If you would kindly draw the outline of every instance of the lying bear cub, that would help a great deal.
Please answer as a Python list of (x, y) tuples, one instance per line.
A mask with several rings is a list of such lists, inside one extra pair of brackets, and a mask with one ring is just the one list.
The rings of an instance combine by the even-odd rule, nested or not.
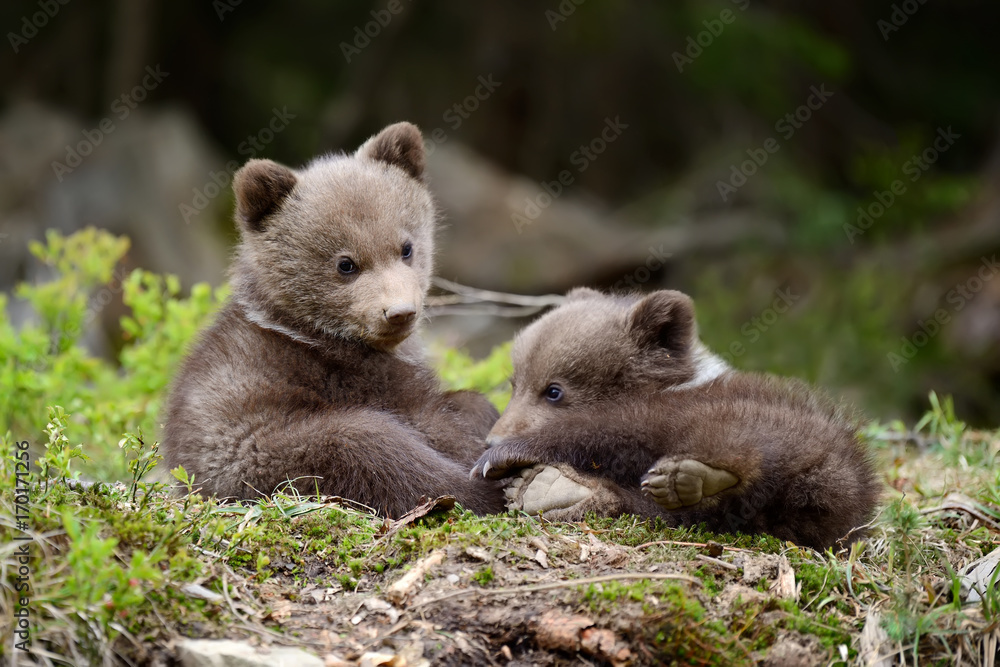
[(513, 348), (513, 393), (509, 406), (486, 438), (490, 447), (474, 466), (471, 475), (497, 479), (520, 473), (507, 487), (511, 507), (563, 520), (579, 520), (590, 510), (606, 516), (627, 513), (664, 517), (673, 525), (704, 524), (719, 532), (767, 533), (798, 544), (821, 549), (859, 538), (881, 494), (870, 456), (848, 414), (803, 383), (732, 370), (698, 340), (692, 299), (676, 291), (658, 291), (645, 297), (609, 295), (580, 287), (569, 294), (565, 304), (537, 320), (518, 335)]

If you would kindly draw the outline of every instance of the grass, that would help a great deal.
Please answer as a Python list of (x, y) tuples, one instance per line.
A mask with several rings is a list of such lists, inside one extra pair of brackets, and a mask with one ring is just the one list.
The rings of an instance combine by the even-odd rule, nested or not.
[[(171, 495), (163, 484), (144, 481), (159, 456), (139, 435), (122, 442), (133, 477), (126, 483), (85, 485), (74, 480), (74, 464), (84, 452), (64, 438), (68, 416), (56, 409), (50, 414), (49, 443), (40, 463), (48, 475), (32, 474), (28, 503), (18, 496), (13, 455), (18, 449), (9, 434), (4, 440), (0, 502), (0, 631), (4, 660), (10, 660), (17, 636), (19, 548), (30, 544), (28, 603), (32, 657), (40, 664), (144, 664), (162, 658), (172, 637), (255, 637), (294, 643), (300, 638), (270, 617), (276, 604), (299, 603), (308, 587), (337, 591), (333, 597), (376, 596), (434, 548), (447, 551), (446, 569), (459, 579), (457, 586), (490, 589), (612, 572), (678, 571), (694, 576), (698, 584), (658, 580), (613, 581), (521, 596), (521, 602), (586, 614), (630, 645), (639, 663), (675, 660), (695, 664), (750, 664), (790, 636), (807, 639), (824, 664), (857, 660), (863, 648), (859, 634), (873, 614), (886, 638), (886, 650), (897, 664), (985, 664), (1000, 626), (1000, 593), (995, 585), (975, 604), (964, 604), (960, 570), (1000, 545), (1000, 433), (972, 431), (956, 420), (947, 402), (932, 397), (931, 410), (914, 431), (899, 424), (874, 424), (865, 432), (881, 463), (887, 485), (885, 503), (867, 538), (846, 551), (819, 553), (764, 536), (714, 534), (697, 528), (670, 529), (656, 520), (594, 518), (578, 524), (549, 523), (521, 515), (478, 517), (461, 510), (431, 515), (387, 535), (385, 522), (362, 509), (338, 501), (283, 494), (256, 503), (226, 504), (194, 494)], [(798, 583), (797, 598), (778, 598), (771, 590), (772, 576), (744, 582), (742, 559), (787, 558)], [(699, 557), (711, 541), (725, 548), (718, 558), (737, 567), (729, 568)], [(194, 583), (222, 596), (208, 600), (188, 592)], [(430, 595), (443, 579), (434, 572), (426, 585)], [(536, 562), (536, 551), (545, 547), (548, 569)], [(474, 595), (463, 604), (494, 604)], [(471, 559), (470, 552), (488, 555), (488, 563)], [(483, 628), (482, 642), (500, 641)], [(198, 485), (180, 475), (181, 487)], [(459, 641), (440, 636), (443, 647)]]

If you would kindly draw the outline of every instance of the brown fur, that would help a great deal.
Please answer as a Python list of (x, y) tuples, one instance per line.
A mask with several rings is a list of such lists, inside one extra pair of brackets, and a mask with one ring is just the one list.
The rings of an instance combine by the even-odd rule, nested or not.
[[(169, 467), (182, 465), (204, 491), (221, 496), (247, 498), (270, 493), (289, 479), (301, 492), (344, 496), (396, 517), (414, 506), (421, 496), (456, 495), (461, 503), (479, 513), (502, 510), (502, 495), (497, 483), (469, 480), (465, 471), (486, 447), (483, 440), (497, 413), (483, 396), (469, 392), (442, 393), (413, 338), (432, 271), (433, 235), (436, 214), (431, 197), (422, 181), (423, 145), (418, 129), (407, 123), (389, 126), (352, 155), (326, 155), (298, 172), (269, 161), (251, 160), (235, 175), (234, 184), (242, 239), (232, 269), (233, 297), (187, 358), (175, 380), (167, 405), (163, 450)], [(356, 270), (345, 274), (340, 268), (347, 259)]]
[[(488, 469), (488, 477), (507, 476), (512, 470), (538, 463), (567, 464), (593, 478), (600, 499), (575, 507), (575, 519), (592, 510), (609, 515), (626, 511), (648, 516), (663, 516), (674, 525), (704, 523), (716, 531), (764, 532), (818, 549), (830, 546), (870, 518), (880, 493), (868, 451), (859, 440), (854, 423), (843, 410), (801, 382), (730, 370), (698, 342), (692, 301), (680, 292), (661, 291), (643, 298), (600, 295), (592, 290), (575, 290), (564, 305), (539, 319), (520, 334), (514, 345), (513, 395), (509, 406), (488, 437), (492, 447), (478, 461), (473, 473)], [(638, 483), (657, 461), (665, 458), (690, 459), (734, 473), (740, 480), (737, 485), (682, 510), (667, 511), (642, 494)], [(545, 397), (546, 389), (555, 382), (565, 393), (555, 404)]]

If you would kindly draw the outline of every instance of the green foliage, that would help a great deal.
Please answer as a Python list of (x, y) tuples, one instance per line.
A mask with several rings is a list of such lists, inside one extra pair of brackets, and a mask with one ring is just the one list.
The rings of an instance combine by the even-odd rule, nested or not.
[(65, 412), (61, 406), (50, 406), (48, 410), (50, 420), (45, 429), (49, 441), (45, 445), (45, 454), (38, 460), (39, 476), (47, 493), (51, 480), (64, 481), (73, 476), (71, 469), (73, 459), (87, 460), (87, 456), (83, 454), (81, 445), (70, 446), (68, 437), (64, 434), (68, 426)]
[[(74, 482), (73, 460), (80, 458), (79, 446), (72, 446), (65, 434), (67, 419), (61, 408), (52, 408), (46, 450), (26, 477), (15, 475), (13, 452), (15, 443), (9, 432), (0, 445), (0, 540), (0, 568), (4, 572), (0, 593), (0, 606), (13, 611), (20, 596), (27, 596), (31, 617), (31, 647), (36, 650), (51, 647), (75, 664), (97, 664), (119, 636), (155, 613), (150, 600), (170, 596), (173, 588), (202, 574), (204, 565), (187, 556), (183, 546), (191, 541), (192, 526), (207, 522), (204, 513), (180, 510), (181, 502), (157, 494), (155, 511), (142, 512), (132, 504), (123, 488)], [(27, 592), (14, 593), (19, 569), (24, 563), (15, 547), (27, 548), (30, 555)], [(12, 646), (5, 640), (0, 656)]]
[(931, 408), (917, 423), (914, 427), (915, 431), (927, 430), (930, 436), (938, 440), (942, 446), (947, 448), (950, 444), (953, 449), (960, 441), (962, 436), (966, 429), (966, 425), (956, 418), (952, 397), (948, 396), (942, 402), (934, 391), (930, 391), (929, 398)]
[[(892, 482), (908, 492), (889, 500), (869, 537), (846, 552), (817, 554), (762, 535), (716, 535), (699, 527), (671, 528), (661, 520), (589, 518), (579, 524), (555, 524), (516, 514), (478, 518), (467, 511), (431, 515), (392, 531), (381, 518), (327, 499), (299, 496), (292, 487), (262, 501), (226, 506), (191, 493), (198, 485), (181, 467), (171, 472), (190, 494), (174, 498), (146, 480), (160, 459), (156, 442), (147, 442), (166, 386), (190, 339), (226, 294), (198, 285), (186, 299), (176, 279), (136, 270), (115, 284), (113, 269), (128, 243), (91, 229), (67, 238), (54, 234), (34, 253), (56, 270), (51, 281), (17, 289), (38, 316), (16, 331), (4, 311), (0, 318), (0, 408), (10, 429), (0, 441), (0, 545), (16, 544), (14, 537), (31, 535), (33, 642), (56, 653), (73, 652), (73, 663), (88, 664), (134, 645), (129, 638), (172, 637), (180, 627), (227, 628), (237, 621), (228, 606), (184, 595), (183, 585), (194, 581), (221, 592), (239, 576), (245, 587), (268, 580), (303, 582), (320, 562), (327, 585), (353, 591), (367, 580), (379, 591), (406, 565), (438, 548), (459, 554), (472, 546), (490, 552), (492, 560), (467, 574), (477, 587), (507, 586), (514, 571), (534, 568), (532, 539), (548, 540), (550, 568), (579, 561), (584, 543), (597, 555), (603, 542), (639, 568), (664, 563), (680, 570), (693, 568), (702, 586), (646, 581), (610, 582), (552, 595), (605, 616), (627, 607), (640, 610), (644, 623), (629, 636), (674, 660), (703, 654), (705, 646), (714, 647), (708, 663), (750, 662), (749, 652), (767, 652), (783, 629), (814, 635), (832, 657), (861, 629), (854, 610), (882, 605), (885, 628), (915, 662), (1000, 616), (1000, 596), (994, 584), (975, 607), (961, 607), (957, 567), (996, 547), (988, 522), (1000, 523), (1000, 437), (975, 431), (957, 418), (952, 400), (931, 392), (927, 412), (911, 431), (900, 422), (870, 425), (865, 432), (882, 457), (905, 461), (907, 443), (920, 442), (934, 470), (959, 473), (976, 521), (925, 509), (925, 503), (940, 503), (945, 491), (897, 465)], [(708, 335), (746, 343), (747, 352), (736, 364), (753, 367), (772, 355), (782, 366), (815, 365), (820, 376), (831, 363), (874, 381), (864, 351), (887, 321), (883, 301), (892, 298), (861, 276), (846, 297), (821, 291), (807, 295), (772, 326), (786, 328), (803, 342), (793, 350), (746, 340), (740, 326), (770, 304), (773, 286), (754, 285), (759, 304), (711, 301), (699, 313)], [(735, 604), (728, 618), (708, 609), (740, 575), (695, 558), (710, 540), (745, 555), (780, 554), (787, 556), (801, 586), (801, 599), (774, 601), (766, 578), (752, 583), (765, 598)], [(509, 400), (509, 343), (477, 362), (463, 352), (442, 349), (434, 351), (445, 387), (484, 391), (499, 409)], [(103, 305), (100, 294), (119, 291), (130, 313), (122, 319), (123, 339), (116, 364), (90, 354), (80, 341), (80, 330)], [(0, 547), (0, 608), (15, 608), (16, 561), (11, 547)], [(15, 468), (15, 441), (35, 439), (31, 472), (20, 483)], [(817, 319), (840, 343), (837, 351), (817, 350), (805, 342)], [(856, 328), (866, 334), (856, 339), (839, 325), (837, 313), (867, 313)], [(127, 480), (125, 484), (85, 484), (80, 472)], [(735, 326), (704, 325), (714, 317), (736, 319)], [(27, 529), (10, 518), (25, 509), (29, 518)]]
[(484, 587), (489, 585), (494, 580), (495, 576), (491, 566), (487, 566), (480, 569), (474, 574), (472, 576), (472, 580), (479, 585)]
[(474, 390), (485, 394), (498, 410), (502, 411), (509, 401), (511, 392), (509, 378), (512, 372), (510, 350), (512, 343), (508, 342), (494, 348), (487, 357), (479, 361), (475, 361), (466, 353), (455, 349), (442, 347), (434, 350), (437, 369), (445, 386), (451, 390)]
[[(736, 278), (712, 270), (703, 273), (694, 292), (700, 333), (706, 344), (737, 368), (803, 378), (837, 395), (843, 394), (869, 414), (897, 414), (924, 376), (941, 362), (935, 354), (936, 338), (911, 362), (894, 373), (886, 354), (899, 349), (900, 341), (895, 315), (898, 304), (905, 299), (905, 289), (895, 278), (895, 269), (874, 263), (856, 266), (837, 283), (809, 283), (795, 278), (783, 284), (767, 280), (755, 280), (736, 289), (731, 284)], [(777, 302), (784, 312), (772, 309), (780, 292), (794, 296), (790, 304)], [(769, 275), (772, 267), (762, 266), (759, 275)]]
[(117, 557), (118, 538), (101, 538), (102, 523), (98, 521), (81, 522), (67, 509), (61, 514), (61, 522), (69, 543), (64, 555), (68, 575), (65, 585), (56, 590), (60, 598), (52, 601), (66, 603), (88, 618), (96, 620), (105, 634), (112, 634), (111, 622), (129, 616), (130, 611), (144, 600), (143, 585), (156, 586), (162, 582), (164, 573), (155, 565), (164, 560), (165, 554), (163, 548), (147, 553), (134, 549), (125, 564), (119, 564)]
[[(726, 27), (722, 36), (705, 49), (694, 64), (684, 69), (684, 81), (690, 80), (696, 96), (713, 98), (722, 95), (740, 100), (771, 125), (785, 114), (804, 102), (809, 93), (808, 86), (777, 86), (772, 83), (785, 78), (792, 72), (808, 79), (833, 86), (847, 75), (852, 68), (851, 55), (846, 49), (795, 17), (769, 12), (739, 11), (730, 3), (721, 3), (713, 7), (698, 3), (677, 12), (674, 18), (683, 34), (696, 35), (705, 29), (704, 20), (717, 18), (721, 10), (728, 9), (736, 14), (736, 20)], [(753, 76), (748, 75), (745, 53), (754, 53)]]
[[(906, 234), (920, 231), (969, 203), (977, 190), (978, 179), (973, 176), (957, 176), (941, 172), (930, 164), (925, 172), (913, 162), (925, 149), (933, 145), (935, 135), (932, 129), (929, 134), (921, 132), (903, 132), (898, 143), (889, 146), (881, 145), (866, 147), (856, 155), (851, 166), (852, 179), (859, 189), (857, 200), (850, 207), (848, 223), (857, 225), (859, 207), (867, 210), (873, 203), (879, 203), (874, 194), (889, 191), (893, 198), (891, 205), (873, 208), (878, 215), (873, 216), (871, 226), (855, 239), (861, 242), (885, 242)], [(897, 192), (891, 193), (891, 187), (897, 180)]]
[(158, 452), (158, 442), (148, 446), (143, 439), (140, 428), (138, 434), (128, 433), (119, 441), (118, 445), (127, 456), (127, 466), (132, 477), (129, 491), (132, 502), (136, 502), (136, 495), (140, 483), (146, 474), (152, 470), (163, 458)]
[[(125, 432), (154, 433), (163, 393), (188, 343), (225, 297), (226, 289), (212, 290), (205, 284), (194, 285), (190, 297), (181, 297), (179, 280), (172, 276), (161, 277), (138, 269), (127, 275), (115, 268), (128, 248), (128, 240), (89, 228), (67, 237), (49, 231), (46, 245), (32, 244), (32, 253), (55, 271), (51, 280), (37, 284), (20, 284), (15, 293), (30, 304), (36, 318), (17, 329), (9, 319), (4, 296), (0, 295), (0, 421), (18, 437), (36, 445), (48, 425), (48, 406), (62, 406), (59, 418), (63, 437), (81, 444), (91, 463), (81, 469), (100, 479), (115, 479), (127, 476), (123, 459), (113, 448)], [(122, 319), (123, 341), (117, 363), (92, 354), (81, 339), (82, 331), (119, 292), (131, 313)]]

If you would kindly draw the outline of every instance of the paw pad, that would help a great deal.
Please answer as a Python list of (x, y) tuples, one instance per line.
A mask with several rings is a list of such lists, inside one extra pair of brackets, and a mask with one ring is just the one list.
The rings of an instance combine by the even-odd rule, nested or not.
[(571, 507), (589, 498), (593, 494), (593, 490), (568, 478), (556, 467), (539, 465), (522, 471), (505, 489), (509, 509), (517, 509), (532, 514)]

